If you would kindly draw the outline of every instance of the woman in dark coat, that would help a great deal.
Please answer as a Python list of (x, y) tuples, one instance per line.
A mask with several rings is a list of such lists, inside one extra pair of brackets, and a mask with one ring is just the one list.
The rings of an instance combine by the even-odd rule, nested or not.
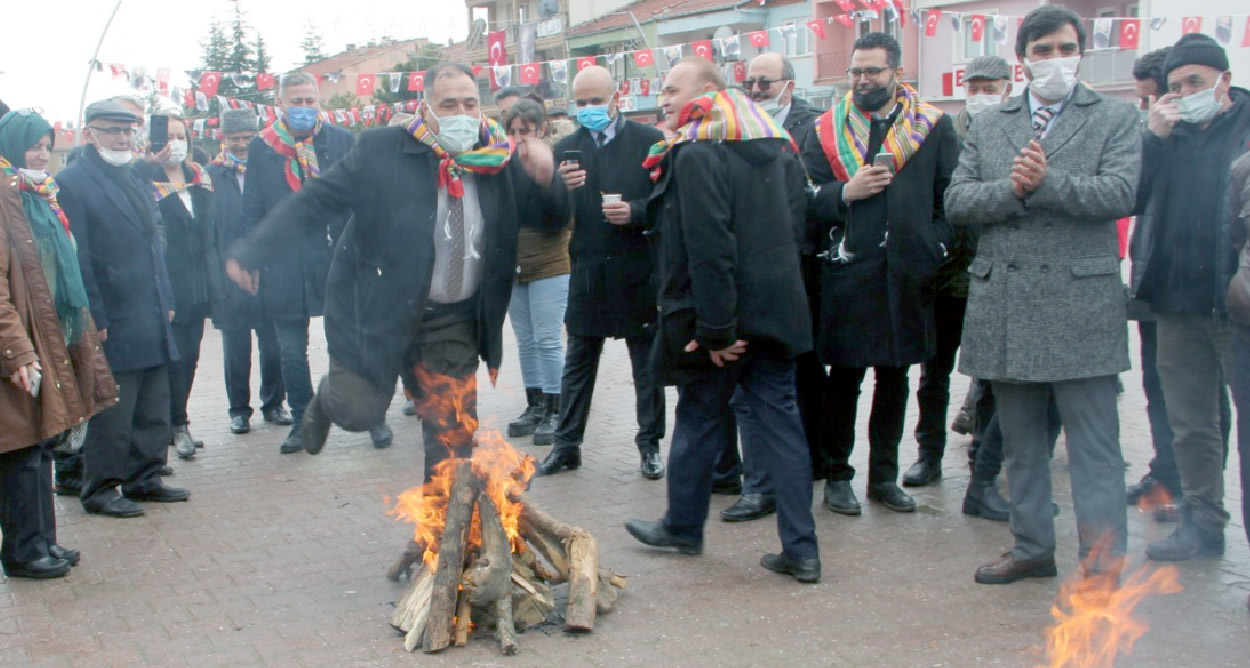
[(38, 115), (23, 109), (0, 117), (0, 376), (0, 531), (0, 560), (8, 577), (51, 578), (64, 576), (79, 559), (79, 552), (57, 545), (51, 474), (51, 446), (73, 428), (83, 429), (90, 416), (116, 403), (116, 387), (96, 338), (79, 267), (75, 243), (56, 198), (57, 185), (46, 171), (53, 139), (52, 128)]

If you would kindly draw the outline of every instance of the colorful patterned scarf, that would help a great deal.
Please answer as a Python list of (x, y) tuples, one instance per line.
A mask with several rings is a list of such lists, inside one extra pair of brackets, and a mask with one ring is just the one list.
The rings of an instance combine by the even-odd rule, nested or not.
[(284, 170), (287, 182), (293, 192), (301, 191), (304, 178), (318, 178), (320, 174), (315, 151), (314, 141), (322, 129), (322, 120), (318, 117), (311, 135), (297, 142), (290, 133), (284, 117), (279, 117), (274, 123), (260, 133), (262, 140), (276, 152), (288, 159)]
[(503, 127), (493, 120), (485, 117), (480, 139), (487, 144), (481, 148), (464, 152), (454, 156), (450, 155), (437, 141), (436, 135), (430, 130), (422, 115), (418, 114), (408, 126), (407, 131), (433, 151), (440, 161), (438, 172), (438, 188), (446, 188), (451, 197), (462, 198), (465, 192), (461, 178), (464, 172), (476, 174), (497, 174), (505, 168), (512, 155), (512, 146)]
[(235, 172), (240, 175), (245, 175), (246, 171), (246, 162), (242, 162), (238, 160), (231, 154), (227, 151), (223, 150), (219, 154), (211, 163)]
[[(836, 178), (843, 182), (849, 181), (871, 156), (865, 156), (870, 138), (871, 119), (853, 104), (853, 92), (848, 92), (838, 105), (818, 117), (815, 128), (823, 150)], [(881, 151), (893, 153), (894, 173), (901, 171), (910, 157), (916, 153), (944, 112), (933, 105), (921, 101), (916, 90), (899, 81), (895, 97), (896, 103), (895, 119), (881, 147)]]
[(722, 91), (706, 93), (690, 101), (682, 110), (679, 116), (681, 126), (674, 137), (652, 145), (642, 167), (651, 170), (651, 179), (656, 182), (662, 174), (662, 162), (669, 152), (680, 143), (703, 140), (746, 141), (757, 139), (785, 139), (793, 151), (798, 154), (798, 149), (789, 133), (768, 113), (756, 104), (743, 92), (737, 89), (727, 89)]
[(191, 186), (202, 186), (211, 193), (213, 189), (209, 175), (196, 163), (183, 163), (184, 167), (190, 169), (193, 175), (192, 180), (181, 184), (154, 181), (153, 185), (156, 203), (173, 194), (188, 191)]
[(72, 236), (68, 219), (59, 205), (57, 198), (59, 188), (52, 176), (49, 175), (41, 181), (37, 181), (26, 173), (14, 168), (8, 160), (0, 156), (0, 172), (8, 176), (17, 176), (19, 191), (32, 193), (38, 196), (46, 202), (62, 226), (67, 236)]

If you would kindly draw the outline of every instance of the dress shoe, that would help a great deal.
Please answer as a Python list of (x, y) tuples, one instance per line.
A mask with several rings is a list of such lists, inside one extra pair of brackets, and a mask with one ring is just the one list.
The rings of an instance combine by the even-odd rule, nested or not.
[(369, 432), (372, 444), (375, 449), (384, 449), (390, 447), (393, 442), (393, 433), (388, 424), (384, 423), (383, 424), (370, 428)]
[(903, 486), (924, 486), (936, 481), (940, 481), (942, 477), (941, 461), (933, 461), (922, 458), (909, 468), (905, 473), (903, 477)]
[(556, 446), (536, 468), (536, 474), (542, 476), (552, 475), (563, 470), (576, 470), (580, 465), (580, 446)]
[(891, 482), (870, 485), (868, 491), (869, 499), (881, 503), (891, 510), (902, 513), (914, 512), (916, 508), (915, 500), (895, 484)]
[(509, 438), (518, 438), (532, 435), (547, 415), (547, 404), (542, 392), (541, 388), (526, 388), (527, 407), (517, 419), (509, 423), (507, 427), (507, 434)]
[(855, 495), (850, 481), (828, 480), (825, 485), (824, 492), (824, 502), (826, 507), (833, 512), (850, 516), (859, 516), (862, 512), (862, 508)]
[(143, 502), (170, 503), (187, 501), (191, 494), (189, 490), (165, 486), (160, 486), (151, 490), (141, 491), (124, 491), (123, 493), (126, 498), (132, 501)]
[(74, 474), (65, 474), (57, 473), (55, 477), (55, 482), (54, 491), (56, 495), (63, 496), (80, 496), (82, 489), (82, 480), (80, 475)]
[(50, 556), (56, 559), (62, 559), (69, 562), (70, 567), (77, 566), (81, 557), (81, 553), (77, 550), (66, 548), (56, 544), (50, 544), (49, 551)]
[(63, 577), (69, 572), (71, 565), (67, 560), (52, 557), (44, 557), (33, 561), (21, 562), (4, 561), (2, 565), (7, 576), (34, 579), (50, 579)]
[(411, 417), (416, 416), (416, 410), (415, 401), (412, 399), (407, 399), (402, 409), (403, 415)]
[(643, 477), (650, 480), (657, 480), (663, 478), (665, 471), (665, 466), (662, 459), (657, 451), (647, 451), (640, 454), (640, 471)]
[(971, 413), (966, 408), (961, 408), (954, 419), (951, 425), (951, 430), (956, 433), (962, 435), (967, 435), (972, 433), (974, 429), (975, 421)]
[(744, 494), (737, 502), (720, 513), (720, 518), (726, 522), (742, 522), (760, 519), (776, 512), (776, 499), (774, 494), (765, 494), (751, 493)]
[(807, 583), (819, 583), (821, 576), (821, 564), (819, 558), (814, 557), (801, 559), (794, 559), (782, 553), (767, 553), (762, 558), (760, 564), (765, 569), (781, 574), (789, 575), (800, 582)]
[(743, 491), (743, 486), (740, 478), (725, 478), (712, 481), (711, 493), (715, 495), (736, 496), (741, 495)]
[(1159, 561), (1183, 561), (1196, 558), (1223, 556), (1225, 545), (1223, 532), (1212, 532), (1201, 529), (1189, 517), (1183, 517), (1180, 526), (1166, 539), (1148, 544), (1146, 554), (1149, 559)]
[(279, 406), (274, 408), (262, 410), (262, 417), (265, 422), (281, 426), (289, 426), (293, 424), (293, 418), (284, 406)]
[(625, 525), (628, 532), (639, 541), (647, 545), (655, 547), (675, 547), (680, 554), (697, 555), (702, 554), (702, 540), (680, 536), (670, 533), (661, 521), (629, 520)]
[(196, 447), (186, 425), (175, 425), (173, 428), (173, 438), (177, 454), (180, 459), (188, 460), (193, 459), (195, 455)]
[(545, 410), (545, 414), (533, 433), (533, 445), (551, 445), (555, 443), (555, 436), (559, 427), (561, 412), (561, 407), (560, 403), (561, 395), (557, 394), (543, 394), (542, 399)]
[(305, 442), (303, 437), (301, 428), (298, 426), (292, 428), (280, 446), (280, 454), (292, 454), (305, 450)]
[(234, 434), (245, 434), (250, 432), (250, 423), (247, 417), (239, 415), (240, 416), (232, 416), (230, 422), (230, 431)]
[(1003, 554), (996, 562), (981, 567), (976, 570), (974, 579), (979, 584), (1009, 584), (1027, 578), (1054, 577), (1058, 574), (1054, 558), (1027, 561), (1023, 560), (1017, 560), (1011, 552)]
[(133, 501), (118, 494), (106, 502), (83, 502), (84, 511), (88, 513), (120, 518), (138, 517), (144, 515), (144, 510)]
[(175, 471), (171, 466), (166, 465), (161, 467), (158, 471), (158, 475), (162, 477), (168, 477), (174, 475)]
[(1138, 483), (1130, 485), (1126, 488), (1126, 497), (1128, 505), (1136, 505), (1141, 497), (1149, 495), (1153, 490), (1156, 484), (1159, 484), (1150, 473), (1146, 473)]
[(967, 515), (1000, 522), (1007, 522), (1010, 517), (1010, 505), (1002, 496), (998, 489), (996, 477), (992, 477), (987, 480), (980, 480), (975, 473), (969, 482), (962, 508), (962, 512)]
[(300, 432), (301, 440), (304, 450), (311, 455), (318, 455), (324, 447), (332, 424), (330, 419), (320, 407), (319, 397), (315, 395), (308, 405), (302, 418), (302, 425), (296, 425), (291, 434)]

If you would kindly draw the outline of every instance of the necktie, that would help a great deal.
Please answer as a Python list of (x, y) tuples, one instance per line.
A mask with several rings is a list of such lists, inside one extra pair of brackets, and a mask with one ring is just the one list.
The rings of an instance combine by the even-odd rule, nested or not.
[(449, 229), (451, 245), (445, 284), (446, 288), (447, 299), (452, 302), (459, 301), (463, 285), (464, 271), (465, 240), (463, 198), (448, 196), (448, 218), (447, 225)]
[(1032, 123), (1036, 138), (1040, 140), (1046, 136), (1050, 124), (1055, 117), (1055, 113), (1053, 109), (1049, 107), (1041, 107), (1033, 112), (1033, 119)]
[(607, 142), (607, 137), (605, 132), (599, 132), (597, 140), (597, 147), (602, 148)]

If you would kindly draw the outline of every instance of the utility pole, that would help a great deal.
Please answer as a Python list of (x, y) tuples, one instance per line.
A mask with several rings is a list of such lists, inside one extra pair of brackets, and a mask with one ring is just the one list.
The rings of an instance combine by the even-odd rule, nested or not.
[(77, 116), (78, 126), (81, 130), (84, 121), (83, 116), (86, 97), (91, 76), (94, 71), (98, 61), (98, 57), (102, 44), (113, 21), (120, 7), (122, 0), (117, 1), (106, 23), (97, 43), (93, 55), (88, 64), (88, 69), (80, 98), (80, 103)]

